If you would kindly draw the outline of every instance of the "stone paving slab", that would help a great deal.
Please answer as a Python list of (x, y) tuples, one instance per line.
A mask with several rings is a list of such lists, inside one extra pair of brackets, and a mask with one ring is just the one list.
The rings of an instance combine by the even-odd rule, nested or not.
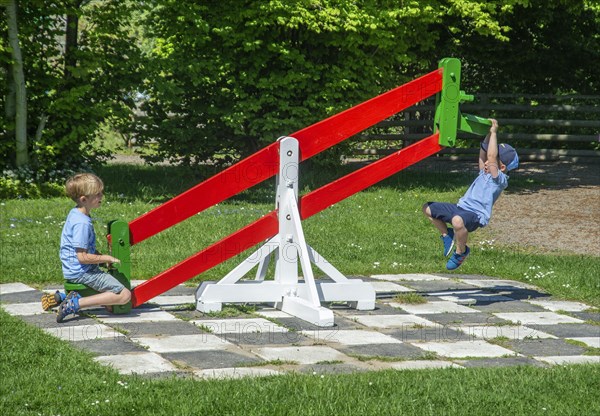
[(311, 345), (315, 342), (298, 331), (290, 331), (288, 332), (234, 333), (227, 333), (220, 335), (221, 338), (242, 348), (249, 348), (261, 345), (265, 346), (282, 345)]
[(46, 328), (44, 330), (48, 333), (60, 339), (73, 342), (101, 339), (114, 339), (125, 336), (123, 334), (108, 326), (93, 322), (84, 325)]
[(552, 356), (548, 357), (534, 357), (538, 360), (550, 364), (557, 365), (580, 364), (600, 364), (600, 356)]
[(530, 328), (537, 329), (553, 335), (560, 338), (587, 337), (586, 336), (600, 337), (600, 325), (591, 325), (586, 323), (579, 324), (563, 323), (565, 324), (543, 325), (529, 325)]
[(150, 351), (158, 353), (185, 352), (190, 351), (219, 350), (226, 350), (231, 344), (226, 340), (211, 334), (207, 334), (189, 335), (159, 336), (160, 337), (133, 337), (132, 340), (146, 348)]
[(147, 351), (143, 347), (125, 337), (121, 337), (117, 339), (103, 339), (85, 340), (76, 342), (72, 342), (72, 345), (79, 349), (91, 352), (97, 356), (101, 356), (118, 355), (130, 353), (142, 353)]
[(572, 344), (563, 339), (526, 339), (524, 340), (512, 340), (507, 343), (507, 347), (516, 352), (522, 355), (531, 357), (536, 356), (569, 356), (584, 355), (586, 351), (586, 348), (582, 346)]
[(370, 282), (378, 295), (388, 293), (400, 293), (413, 292), (416, 290), (391, 282), (379, 282)]
[(241, 319), (235, 318), (233, 319), (220, 319), (216, 320), (212, 319), (207, 319), (191, 321), (196, 325), (200, 325), (211, 333), (220, 334), (232, 333), (239, 334), (267, 333), (284, 332), (290, 331), (285, 327), (275, 324), (275, 323), (263, 318), (245, 318)]
[[(530, 285), (483, 276), (411, 274), (407, 275), (375, 275), (361, 279), (373, 282), (377, 292), (376, 310), (358, 311), (341, 302), (323, 305), (334, 311), (335, 326), (321, 328), (264, 304), (239, 310), (239, 316), (222, 318), (206, 315), (193, 309), (195, 288), (180, 285), (125, 315), (113, 315), (100, 308), (90, 310), (57, 324), (54, 313), (41, 310), (40, 297), (45, 292), (20, 283), (0, 284), (0, 306), (7, 312), (44, 331), (94, 355), (96, 361), (113, 367), (123, 374), (137, 373), (152, 377), (170, 375), (201, 378), (231, 378), (251, 376), (270, 376), (295, 371), (309, 374), (348, 373), (386, 369), (406, 370), (453, 367), (457, 368), (523, 365), (547, 366), (580, 363), (600, 363), (600, 312), (584, 304), (556, 299)], [(427, 301), (423, 304), (400, 303), (394, 299), (396, 293), (415, 291)], [(56, 288), (51, 286), (43, 289), (50, 292)]]
[(472, 306), (472, 308), (482, 312), (495, 313), (493, 314), (507, 312), (511, 313), (516, 312), (543, 312), (547, 310), (539, 306), (524, 301), (514, 300), (509, 301), (493, 302), (485, 304), (477, 304)]
[(0, 294), (0, 302), (7, 304), (35, 303), (39, 305), (42, 294), (40, 291), (30, 288), (32, 290), (28, 290), (20, 292), (12, 292), (5, 294)]
[(187, 322), (179, 320), (174, 321), (148, 322), (134, 322), (116, 323), (112, 326), (126, 333), (128, 337), (151, 336), (178, 335), (195, 335), (204, 333), (201, 329)]
[(491, 303), (515, 301), (512, 298), (498, 294), (494, 292), (489, 292), (481, 290), (464, 290), (462, 291), (450, 291), (429, 293), (428, 295), (436, 297), (444, 301), (448, 301), (467, 306), (476, 305), (486, 305)]
[(394, 359), (403, 360), (407, 359), (412, 360), (419, 360), (428, 358), (430, 356), (429, 352), (412, 344), (404, 343), (400, 342), (395, 344), (375, 344), (365, 345), (343, 346), (338, 349), (349, 356), (354, 356), (359, 357), (364, 360), (366, 358), (372, 358), (376, 360), (382, 357), (386, 359)]
[(302, 334), (312, 338), (316, 343), (334, 343), (348, 346), (359, 345), (382, 344), (398, 344), (402, 342), (392, 337), (376, 331), (358, 330), (329, 330), (323, 329), (318, 331), (302, 331)]
[(94, 357), (94, 360), (100, 363), (111, 366), (121, 373), (126, 374), (145, 374), (171, 372), (175, 372), (179, 369), (172, 363), (158, 354), (150, 352), (144, 352), (138, 353), (120, 354)]
[(22, 292), (35, 291), (36, 289), (22, 283), (18, 282), (16, 283), (0, 284), (0, 296), (2, 296), (13, 293), (18, 293)]
[(294, 346), (290, 347), (267, 347), (257, 348), (251, 351), (266, 361), (277, 361), (294, 362), (300, 364), (316, 364), (321, 362), (338, 361), (346, 361), (348, 357), (335, 349), (327, 346)]
[(263, 363), (264, 361), (258, 357), (229, 351), (215, 350), (206, 350), (202, 351), (173, 352), (160, 354), (165, 358), (170, 361), (175, 363), (179, 366), (185, 366), (193, 370), (212, 369), (235, 368)]
[(468, 337), (464, 332), (455, 330), (447, 326), (439, 326), (434, 328), (428, 327), (419, 327), (396, 329), (385, 329), (381, 331), (403, 342), (450, 342), (469, 339)]
[(576, 302), (565, 301), (547, 300), (528, 300), (529, 303), (543, 307), (545, 309), (555, 312), (559, 311), (574, 312), (581, 312), (590, 309), (589, 306), (582, 303)]
[(494, 325), (505, 324), (509, 324), (510, 322), (493, 315), (485, 313), (443, 313), (439, 314), (430, 314), (426, 316), (429, 321), (444, 325), (476, 324)]
[(402, 282), (402, 285), (421, 293), (438, 292), (448, 291), (465, 290), (472, 290), (478, 288), (466, 282), (446, 279), (448, 280), (430, 280), (410, 281)]
[(454, 302), (448, 301), (432, 301), (424, 304), (417, 304), (415, 305), (398, 303), (394, 302), (390, 303), (390, 306), (396, 307), (414, 315), (423, 315), (445, 313), (477, 313), (478, 311), (468, 307), (460, 305)]
[(487, 340), (498, 338), (502, 338), (514, 340), (521, 340), (529, 338), (533, 339), (540, 338), (556, 338), (555, 336), (541, 331), (521, 325), (509, 325), (497, 326), (487, 325), (483, 326), (473, 325), (463, 325), (451, 328), (464, 332), (470, 338), (476, 339), (475, 338)]
[(589, 346), (590, 347), (600, 349), (600, 337), (574, 337), (568, 339), (583, 343)]
[(600, 323), (600, 312), (573, 312), (569, 314), (585, 321), (589, 321), (593, 322)]
[(582, 320), (565, 315), (552, 312), (516, 312), (512, 313), (494, 313), (495, 316), (516, 323), (521, 323), (525, 325), (550, 325), (566, 323), (585, 323)]
[(454, 358), (477, 357), (503, 357), (517, 354), (515, 352), (497, 345), (491, 344), (485, 341), (479, 340), (474, 341), (439, 342), (414, 343), (414, 345), (426, 351), (435, 353), (443, 357)]

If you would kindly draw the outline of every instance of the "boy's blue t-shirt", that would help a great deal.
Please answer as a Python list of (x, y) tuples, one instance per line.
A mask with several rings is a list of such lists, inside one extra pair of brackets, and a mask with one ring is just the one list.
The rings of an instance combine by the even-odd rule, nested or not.
[(466, 192), (464, 196), (460, 198), (457, 205), (462, 208), (478, 214), (480, 225), (485, 227), (489, 222), (492, 212), (492, 208), (502, 191), (508, 187), (508, 176), (500, 171), (497, 177), (493, 178), (491, 174), (481, 170), (478, 176)]
[(73, 279), (79, 277), (90, 269), (93, 265), (82, 264), (77, 260), (76, 248), (86, 249), (88, 253), (96, 254), (96, 241), (95, 234), (91, 218), (80, 211), (76, 208), (73, 208), (68, 215), (61, 234), (60, 257), (62, 264), (62, 268), (65, 279)]

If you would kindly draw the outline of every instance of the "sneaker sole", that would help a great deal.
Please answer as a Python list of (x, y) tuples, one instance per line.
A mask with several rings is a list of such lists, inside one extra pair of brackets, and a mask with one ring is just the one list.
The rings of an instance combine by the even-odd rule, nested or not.
[(46, 294), (42, 295), (41, 301), (43, 310), (46, 311), (50, 310), (50, 309), (59, 305), (59, 303), (56, 298), (56, 294), (52, 294)]

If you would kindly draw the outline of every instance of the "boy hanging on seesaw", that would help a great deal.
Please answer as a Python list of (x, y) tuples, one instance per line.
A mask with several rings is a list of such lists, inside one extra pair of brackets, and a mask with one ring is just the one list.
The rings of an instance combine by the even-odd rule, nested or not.
[[(467, 245), (468, 234), (481, 227), (485, 227), (489, 223), (492, 213), (492, 208), (502, 191), (508, 187), (508, 179), (507, 172), (518, 167), (519, 159), (516, 150), (508, 144), (497, 144), (497, 138), (498, 122), (494, 119), (490, 119), (492, 123), (490, 130), (482, 143), (479, 154), (479, 174), (463, 196), (456, 204), (437, 202), (428, 202), (423, 205), (423, 212), (441, 234), (444, 256), (448, 256), (451, 252), (454, 245), (456, 245), (455, 251), (446, 263), (447, 270), (456, 270), (470, 253), (470, 249)], [(451, 224), (453, 228), (448, 227), (446, 223)]]

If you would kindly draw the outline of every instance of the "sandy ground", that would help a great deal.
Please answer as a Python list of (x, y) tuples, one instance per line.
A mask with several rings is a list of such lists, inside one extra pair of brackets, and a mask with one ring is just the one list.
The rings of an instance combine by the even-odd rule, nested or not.
[(538, 248), (544, 251), (565, 251), (600, 256), (600, 231), (597, 226), (600, 215), (600, 164), (562, 162), (548, 163), (523, 163), (515, 174), (532, 178), (545, 184), (523, 191), (507, 192), (497, 201), (489, 228), (490, 235), (500, 243), (514, 244)]

